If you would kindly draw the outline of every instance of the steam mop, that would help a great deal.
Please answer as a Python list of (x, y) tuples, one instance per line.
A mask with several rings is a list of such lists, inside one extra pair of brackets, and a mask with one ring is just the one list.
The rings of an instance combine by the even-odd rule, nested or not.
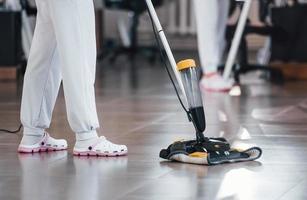
[[(196, 140), (180, 141), (172, 143), (167, 149), (162, 149), (159, 156), (164, 159), (186, 163), (210, 165), (213, 165), (225, 163), (256, 160), (262, 156), (262, 150), (258, 147), (254, 147), (244, 150), (232, 149), (226, 139), (222, 138), (209, 138), (204, 136), (204, 132), (206, 128), (206, 122), (200, 88), (199, 89), (198, 67), (193, 59), (181, 60), (177, 65), (169, 44), (163, 30), (155, 9), (151, 0), (146, 0), (149, 14), (152, 21), (157, 41), (159, 35), (159, 37), (178, 83), (181, 92), (188, 106), (188, 110), (184, 105), (179, 95), (174, 83), (174, 87), (180, 102), (186, 112), (189, 119), (194, 125), (196, 132)], [(173, 83), (171, 75), (170, 77)]]

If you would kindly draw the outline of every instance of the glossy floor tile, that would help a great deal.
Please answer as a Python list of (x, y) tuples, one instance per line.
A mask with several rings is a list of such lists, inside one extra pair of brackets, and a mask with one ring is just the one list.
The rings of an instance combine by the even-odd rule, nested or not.
[[(29, 155), (17, 154), (16, 149), (22, 135), (0, 133), (0, 199), (7, 200), (65, 199), (78, 200), (114, 199), (123, 200), (176, 200), (205, 199), (238, 200), (280, 199), (287, 200), (306, 199), (307, 179), (307, 82), (290, 82), (282, 86), (271, 85), (263, 81), (249, 81), (257, 75), (246, 76), (240, 97), (226, 94), (204, 94), (207, 122), (206, 136), (222, 136), (230, 140), (233, 145), (257, 145), (263, 148), (263, 156), (258, 161), (214, 166), (203, 166), (174, 163), (162, 160), (158, 156), (160, 149), (165, 147), (175, 140), (194, 137), (194, 130), (182, 111), (165, 71), (158, 63), (151, 65), (140, 58), (132, 68), (124, 57), (114, 64), (103, 62), (98, 64), (96, 88), (97, 106), (102, 128), (98, 131), (115, 142), (128, 144), (129, 156), (116, 158), (83, 158), (73, 157), (71, 153), (74, 142), (74, 135), (70, 129), (66, 117), (65, 102), (61, 91), (56, 106), (51, 127), (48, 131), (54, 136), (66, 138), (70, 145), (68, 151)], [(16, 129), (19, 122), (19, 106), (22, 84), (13, 82), (0, 82), (0, 128)], [(186, 54), (178, 54), (179, 58)]]

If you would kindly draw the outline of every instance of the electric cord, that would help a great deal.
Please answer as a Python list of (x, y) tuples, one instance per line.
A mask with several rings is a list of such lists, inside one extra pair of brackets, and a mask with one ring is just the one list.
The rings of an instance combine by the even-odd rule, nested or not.
[(192, 123), (195, 128), (196, 132), (198, 132), (197, 124), (193, 118), (190, 111), (187, 109), (183, 102), (181, 98), (177, 87), (169, 69), (165, 56), (164, 50), (161, 46), (160, 41), (158, 37), (156, 28), (155, 27), (153, 19), (149, 10), (148, 7), (147, 8), (151, 23), (155, 38), (160, 54), (161, 59), (169, 77), (172, 84), (174, 88), (178, 101), (179, 101), (182, 108), (187, 115), (189, 121), (192, 122)]
[(190, 118), (190, 112), (188, 110), (185, 106), (180, 96), (179, 92), (177, 88), (174, 80), (171, 75), (165, 56), (163, 48), (161, 46), (160, 41), (158, 37), (156, 28), (155, 28), (153, 19), (150, 13), (148, 8), (147, 8), (150, 18), (152, 27), (154, 34), (155, 38), (160, 54), (161, 59), (169, 77), (172, 84), (175, 90), (176, 95), (181, 105), (181, 106), (185, 112), (186, 112), (189, 117), (190, 120), (191, 116)]
[(22, 127), (21, 123), (18, 128), (18, 129), (15, 130), (1, 129), (0, 128), (0, 132), (8, 133), (12, 134), (16, 134), (20, 132)]

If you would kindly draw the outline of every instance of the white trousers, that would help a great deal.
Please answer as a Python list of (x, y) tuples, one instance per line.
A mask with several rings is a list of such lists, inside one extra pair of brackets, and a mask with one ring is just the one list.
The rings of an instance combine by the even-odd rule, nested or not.
[(21, 120), (24, 127), (24, 135), (43, 135), (44, 129), (49, 128), (51, 121), (53, 109), (55, 104), (61, 82), (63, 80), (63, 84), (68, 120), (73, 131), (80, 137), (90, 137), (97, 134), (96, 130), (99, 126), (95, 102), (95, 92), (94, 90), (96, 59), (95, 22), (93, 0), (36, 0), (38, 10), (37, 21), (24, 81), (21, 110)]
[(228, 18), (229, 0), (194, 0), (194, 5), (196, 17), (199, 53), (201, 65), (205, 73), (209, 73), (216, 72), (218, 66), (221, 62), (222, 57), (225, 46), (225, 32)]

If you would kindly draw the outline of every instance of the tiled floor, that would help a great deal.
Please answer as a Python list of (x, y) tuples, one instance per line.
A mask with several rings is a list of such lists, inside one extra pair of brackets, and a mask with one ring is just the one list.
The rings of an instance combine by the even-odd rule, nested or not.
[[(22, 135), (0, 134), (0, 200), (19, 199), (27, 200), (44, 199), (70, 199), (74, 200), (85, 199), (157, 200), (224, 199), (241, 199), (245, 200), (260, 199), (307, 199), (307, 82), (290, 82), (281, 87), (257, 81), (252, 84), (247, 81), (242, 88), (242, 96), (235, 97), (224, 94), (205, 94), (205, 103), (208, 127), (206, 134), (210, 136), (225, 136), (235, 145), (256, 144), (264, 149), (263, 157), (259, 161), (215, 166), (211, 167), (173, 163), (161, 160), (158, 156), (159, 150), (178, 138), (194, 138), (193, 128), (186, 118), (179, 105), (164, 69), (158, 66), (151, 66), (143, 61), (137, 63), (136, 71), (130, 68), (123, 58), (114, 65), (106, 63), (99, 64), (97, 76), (97, 104), (102, 128), (100, 132), (115, 142), (128, 144), (130, 156), (118, 158), (83, 158), (73, 157), (71, 153), (75, 138), (69, 127), (66, 119), (64, 99), (61, 92), (56, 106), (52, 126), (49, 131), (52, 135), (68, 139), (70, 146), (68, 151), (44, 154), (26, 155), (18, 155), (15, 150)], [(0, 82), (0, 127), (13, 128), (17, 126), (19, 119), (20, 86), (13, 82)]]

